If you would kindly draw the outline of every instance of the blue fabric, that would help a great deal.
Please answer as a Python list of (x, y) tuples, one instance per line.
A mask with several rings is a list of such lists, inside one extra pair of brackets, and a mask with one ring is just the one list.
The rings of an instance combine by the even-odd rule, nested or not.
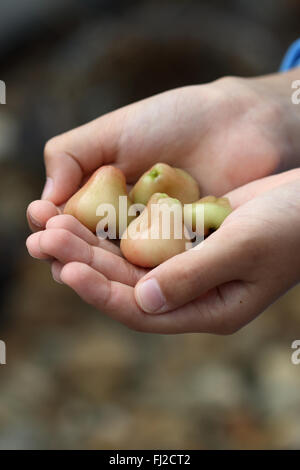
[(299, 39), (293, 43), (289, 48), (286, 53), (284, 57), (280, 67), (280, 71), (283, 72), (287, 71), (295, 67), (300, 66), (300, 39)]

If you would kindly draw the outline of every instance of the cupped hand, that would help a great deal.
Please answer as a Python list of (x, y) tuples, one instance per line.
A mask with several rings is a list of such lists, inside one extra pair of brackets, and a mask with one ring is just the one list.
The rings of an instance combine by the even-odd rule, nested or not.
[(47, 229), (30, 236), (27, 243), (29, 251), (33, 256), (44, 259), (55, 259), (53, 266), (54, 277), (74, 289), (82, 299), (98, 308), (101, 312), (138, 331), (162, 333), (206, 332), (224, 334), (232, 333), (249, 322), (300, 279), (300, 169), (253, 182), (228, 194), (236, 209), (224, 222), (220, 228), (197, 247), (173, 258), (150, 271), (135, 267), (122, 258), (116, 247), (108, 242), (106, 246), (73, 218), (65, 215), (54, 217), (47, 222)]
[(290, 99), (290, 79), (288, 73), (254, 79), (227, 77), (208, 84), (185, 87), (167, 92), (125, 107), (52, 139), (46, 145), (44, 153), (47, 177), (47, 181), (43, 195), (44, 202), (36, 202), (28, 208), (28, 218), (32, 230), (44, 229), (47, 220), (59, 212), (58, 206), (63, 205), (94, 170), (103, 165), (112, 164), (123, 170), (129, 183), (134, 183), (143, 172), (159, 161), (188, 170), (198, 181), (203, 194), (221, 195), (248, 182), (292, 166), (293, 155), (299, 154), (299, 115)]

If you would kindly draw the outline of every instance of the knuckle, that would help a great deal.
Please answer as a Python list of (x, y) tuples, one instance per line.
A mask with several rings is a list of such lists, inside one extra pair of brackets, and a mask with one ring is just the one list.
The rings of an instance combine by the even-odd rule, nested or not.
[(55, 216), (48, 220), (47, 225), (46, 223), (46, 228), (52, 228), (52, 229), (56, 228), (67, 229), (71, 229), (74, 223), (74, 217), (68, 214), (61, 214)]
[(214, 83), (226, 88), (228, 87), (230, 88), (240, 86), (244, 83), (244, 79), (240, 77), (231, 75), (227, 75), (217, 79)]
[(72, 235), (68, 230), (59, 228), (55, 230), (55, 236), (57, 240), (58, 243), (62, 244), (66, 244), (66, 245), (70, 243), (72, 238)]
[(45, 232), (41, 234), (39, 242), (41, 251), (46, 253), (50, 251), (52, 251), (52, 249), (54, 245), (54, 240), (52, 234), (53, 233)]
[(40, 239), (40, 246), (42, 251), (51, 251), (56, 247), (59, 245), (64, 245), (69, 243), (70, 242), (71, 234), (67, 230), (61, 229), (54, 229), (52, 230), (43, 232)]
[(220, 83), (224, 83), (225, 84), (229, 83), (233, 83), (234, 81), (238, 79), (238, 78), (232, 75), (227, 75), (223, 76), (216, 80)]
[(133, 265), (130, 263), (126, 263), (126, 261), (124, 261), (123, 264), (124, 272), (126, 268), (126, 270), (127, 276), (129, 281), (132, 286), (135, 286), (138, 281), (139, 281), (141, 276), (140, 273), (135, 265)]

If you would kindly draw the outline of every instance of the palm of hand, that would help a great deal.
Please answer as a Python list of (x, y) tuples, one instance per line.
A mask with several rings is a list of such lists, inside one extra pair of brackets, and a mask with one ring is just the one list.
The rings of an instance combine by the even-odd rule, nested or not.
[[(224, 79), (208, 85), (189, 87), (165, 93), (125, 108), (51, 140), (46, 147), (45, 154), (47, 171), (56, 178), (50, 201), (36, 201), (29, 208), (30, 224), (34, 230), (48, 228), (29, 237), (27, 244), (30, 254), (41, 259), (53, 259), (53, 276), (69, 285), (85, 300), (119, 321), (137, 330), (166, 333), (193, 331), (231, 332), (247, 322), (261, 311), (278, 293), (278, 284), (275, 279), (265, 288), (265, 266), (273, 267), (266, 240), (274, 235), (265, 216), (276, 203), (266, 196), (256, 194), (279, 184), (276, 176), (251, 183), (250, 187), (235, 188), (245, 183), (274, 172), (279, 166), (280, 147), (279, 142), (284, 140), (278, 134), (278, 122), (280, 118), (269, 102), (262, 102), (251, 82), (238, 79)], [(76, 191), (82, 180), (102, 164), (114, 164), (123, 170), (129, 183), (134, 183), (140, 175), (159, 160), (187, 170), (198, 180), (204, 194), (221, 195), (231, 190), (230, 199), (235, 207), (242, 205), (229, 217), (221, 228), (203, 243), (201, 249), (185, 253), (148, 272), (126, 262), (113, 244), (101, 242), (76, 220), (67, 216), (57, 216), (58, 211), (54, 204), (62, 204)], [(157, 315), (146, 314), (135, 301), (139, 299), (136, 283), (154, 276), (158, 279), (167, 302)], [(282, 199), (278, 188), (276, 195), (280, 206)], [(278, 215), (272, 212), (272, 216), (276, 222)], [(293, 282), (289, 273), (287, 283)], [(250, 194), (254, 199), (248, 202)]]
[[(57, 260), (53, 265), (54, 275), (71, 287), (86, 301), (117, 320), (136, 330), (164, 333), (177, 333), (196, 331), (227, 333), (235, 331), (257, 315), (299, 276), (299, 266), (292, 272), (282, 273), (285, 278), (285, 285), (278, 279), (278, 269), (295, 262), (294, 253), (296, 249), (297, 229), (284, 241), (286, 226), (292, 222), (294, 212), (290, 206), (291, 197), (296, 201), (299, 184), (299, 170), (290, 172), (288, 179), (277, 176), (249, 184), (251, 190), (245, 193), (258, 195), (246, 203), (244, 188), (233, 191), (231, 195), (238, 205), (239, 195), (244, 203), (229, 216), (219, 230), (202, 243), (199, 250), (194, 249), (169, 260), (148, 273), (143, 269), (133, 266), (121, 257), (114, 245), (103, 246), (88, 230), (72, 217), (63, 215), (52, 218), (48, 223), (46, 231), (36, 233), (29, 238), (28, 249), (37, 257), (51, 257)], [(160, 314), (147, 314), (136, 303), (137, 290), (136, 285), (145, 276), (158, 279), (168, 302)], [(273, 229), (276, 223), (276, 234)], [(173, 285), (177, 285), (175, 293)]]

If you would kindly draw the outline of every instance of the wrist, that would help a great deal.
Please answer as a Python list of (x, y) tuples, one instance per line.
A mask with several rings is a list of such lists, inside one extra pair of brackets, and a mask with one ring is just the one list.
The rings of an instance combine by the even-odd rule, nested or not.
[(253, 79), (260, 88), (260, 92), (266, 100), (270, 102), (275, 114), (279, 117), (277, 125), (277, 132), (280, 137), (279, 148), (280, 156), (279, 171), (283, 171), (300, 166), (300, 134), (299, 130), (300, 126), (300, 95), (298, 91), (298, 99), (295, 101), (295, 92), (298, 90), (292, 86), (296, 86), (295, 82), (300, 79), (300, 66), (284, 73), (279, 73)]
[(294, 87), (299, 87), (300, 82), (297, 86), (296, 81), (300, 80), (300, 66), (285, 73), (279, 74), (280, 83), (278, 85), (281, 91), (281, 99), (283, 110), (283, 123), (286, 136), (286, 151), (284, 164), (286, 168), (290, 169), (300, 166), (300, 131), (299, 133), (300, 125), (300, 96), (298, 92), (298, 99), (295, 101), (295, 91), (297, 91)]

